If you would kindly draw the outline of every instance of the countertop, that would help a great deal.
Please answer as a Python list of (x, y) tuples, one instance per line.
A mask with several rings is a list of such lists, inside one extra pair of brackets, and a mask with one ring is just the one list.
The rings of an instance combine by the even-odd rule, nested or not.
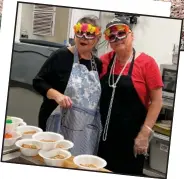
[[(42, 159), (39, 155), (37, 156), (31, 157), (23, 156), (19, 150), (15, 151), (15, 147), (14, 149), (14, 152), (7, 152), (9, 151), (4, 152), (2, 159), (3, 162), (14, 163), (22, 164), (33, 165), (45, 166), (43, 158)], [(76, 165), (74, 164), (73, 159), (74, 157), (73, 156), (71, 157), (65, 161), (64, 166), (60, 168), (67, 168), (74, 169), (78, 169)], [(110, 171), (104, 168), (99, 170), (102, 172), (110, 172)]]
[[(38, 156), (34, 157), (27, 157), (22, 155), (17, 147), (13, 146), (11, 147), (4, 147), (2, 159), (3, 162), (13, 163), (24, 164), (31, 165), (35, 165), (44, 166), (45, 165), (42, 158)], [(151, 177), (160, 178), (164, 178), (166, 177), (165, 174), (161, 173), (150, 168), (149, 165), (148, 161), (146, 161), (145, 164), (143, 172), (146, 176)], [(63, 168), (66, 168), (77, 169), (77, 167), (73, 162), (73, 155), (71, 158), (66, 161)], [(101, 172), (110, 172), (109, 170), (103, 169), (102, 168)]]

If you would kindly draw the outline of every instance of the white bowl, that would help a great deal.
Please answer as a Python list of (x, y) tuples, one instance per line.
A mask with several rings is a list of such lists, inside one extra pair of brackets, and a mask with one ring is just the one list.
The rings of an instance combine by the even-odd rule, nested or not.
[[(44, 160), (45, 164), (49, 166), (62, 167), (64, 165), (64, 161), (69, 158), (71, 157), (71, 153), (68, 151), (58, 148), (56, 149), (54, 149), (49, 151), (45, 151), (41, 150), (40, 149), (39, 154)], [(64, 159), (51, 159), (51, 157), (53, 157), (57, 155), (59, 155), (60, 154), (66, 156)]]
[(68, 150), (72, 148), (74, 146), (73, 142), (72, 142), (68, 140), (64, 140), (60, 141), (57, 145), (56, 148), (60, 148), (64, 150)]
[(23, 126), (27, 125), (24, 121), (23, 119), (17, 117), (7, 116), (9, 117), (7, 118), (12, 120), (12, 123), (10, 124), (6, 124), (6, 129), (5, 127), (6, 132), (10, 132), (15, 130), (18, 126)]
[(22, 134), (22, 138), (25, 139), (31, 139), (33, 135), (34, 134), (24, 134), (24, 132), (35, 131), (34, 135), (35, 134), (39, 132), (42, 132), (43, 130), (37, 127), (33, 126), (25, 125), (27, 126), (20, 126), (16, 128), (16, 131), (21, 133)]
[(13, 131), (13, 132), (8, 133), (12, 135), (12, 138), (5, 138), (4, 141), (4, 146), (13, 146), (18, 139), (21, 138), (21, 134), (17, 132)]
[[(77, 165), (79, 169), (92, 170), (98, 170), (104, 168), (107, 164), (107, 162), (103, 159), (99, 157), (92, 155), (80, 155), (75, 157), (74, 157), (73, 161), (75, 164), (76, 165)], [(85, 166), (81, 166), (81, 164), (83, 165), (87, 164), (87, 165), (91, 164), (96, 166), (97, 167), (93, 168)]]
[[(41, 150), (46, 150), (46, 151), (54, 149), (60, 141), (64, 140), (64, 137), (61, 135), (56, 133), (50, 132), (39, 132), (35, 134), (31, 137), (34, 139), (38, 141), (39, 141), (39, 142), (41, 145)], [(54, 142), (43, 142), (40, 140), (54, 140)]]
[[(21, 139), (23, 140), (19, 140), (14, 144), (20, 149), (21, 153), (25, 156), (28, 156), (29, 157), (38, 155), (38, 153), (41, 148), (41, 147), (38, 141), (31, 139)], [(34, 145), (38, 148), (36, 149), (31, 149), (22, 147), (23, 144)]]

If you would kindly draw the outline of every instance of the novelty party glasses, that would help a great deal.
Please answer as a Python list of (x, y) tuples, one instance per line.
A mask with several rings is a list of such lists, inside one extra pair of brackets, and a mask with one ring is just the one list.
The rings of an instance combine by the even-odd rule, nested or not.
[(76, 37), (80, 38), (84, 38), (88, 40), (90, 40), (95, 39), (96, 35), (94, 34), (90, 34), (89, 32), (85, 33), (87, 32), (78, 32), (74, 35), (76, 35)]
[(124, 25), (114, 25), (105, 30), (104, 35), (105, 33), (105, 39), (112, 43), (113, 42), (118, 41), (116, 40), (121, 40), (125, 38), (126, 38), (130, 31), (130, 29), (127, 25), (123, 24)]
[(87, 39), (91, 40), (95, 38), (96, 38), (96, 36), (100, 34), (100, 28), (92, 25), (90, 24), (83, 23), (81, 24), (82, 23), (77, 23), (74, 27), (74, 31), (76, 36), (79, 38), (83, 38), (83, 37)]

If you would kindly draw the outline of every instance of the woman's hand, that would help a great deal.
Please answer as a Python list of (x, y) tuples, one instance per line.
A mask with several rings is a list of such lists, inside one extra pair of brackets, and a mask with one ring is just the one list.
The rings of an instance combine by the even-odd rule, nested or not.
[(150, 129), (148, 129), (144, 126), (140, 132), (139, 133), (135, 140), (134, 146), (134, 150), (135, 154), (142, 155), (140, 154), (146, 155), (148, 150), (149, 144), (150, 136), (152, 132)]
[(70, 99), (71, 98), (62, 94), (58, 94), (55, 98), (55, 100), (61, 107), (66, 108), (70, 108), (72, 105), (72, 100)]
[(158, 88), (150, 91), (151, 103), (149, 107), (147, 115), (143, 126), (141, 130), (135, 140), (135, 144), (134, 149), (135, 154), (147, 154), (147, 152), (150, 140), (150, 134), (151, 136), (153, 132), (152, 129), (155, 124), (159, 114), (162, 107), (162, 89), (160, 88)]
[(140, 133), (138, 133), (140, 134), (136, 137), (134, 146), (134, 150), (135, 154), (142, 155), (140, 154), (146, 155), (148, 150), (149, 142), (149, 136), (144, 135)]
[(62, 94), (56, 90), (51, 88), (51, 89), (48, 90), (47, 95), (48, 98), (51, 99), (55, 100), (57, 103), (59, 105), (64, 108), (70, 108), (72, 105), (72, 100), (70, 99), (71, 98)]

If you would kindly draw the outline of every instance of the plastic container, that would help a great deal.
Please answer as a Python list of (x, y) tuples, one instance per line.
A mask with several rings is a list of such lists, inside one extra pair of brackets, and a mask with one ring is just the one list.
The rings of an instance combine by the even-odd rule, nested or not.
[(6, 123), (6, 129), (5, 127), (6, 132), (10, 132), (15, 131), (18, 126), (23, 126), (27, 125), (24, 121), (23, 119), (16, 117), (11, 116), (7, 116)]
[(6, 121), (6, 126), (5, 131), (8, 132), (8, 133), (13, 131), (14, 127), (12, 123), (13, 123), (11, 119), (7, 118)]
[(18, 139), (21, 138), (21, 134), (17, 132), (14, 131), (7, 134), (12, 135), (12, 137), (10, 138), (5, 138), (4, 141), (4, 146), (13, 146)]
[(153, 138), (152, 139), (150, 143), (150, 157), (149, 162), (150, 168), (151, 168), (162, 173), (166, 174), (167, 166), (168, 157), (169, 143), (169, 137), (156, 133), (155, 133)]
[(170, 136), (171, 132), (171, 130), (170, 125), (169, 127), (166, 123), (166, 125), (159, 123), (155, 124), (155, 126), (153, 128), (153, 130), (164, 135), (169, 136)]

